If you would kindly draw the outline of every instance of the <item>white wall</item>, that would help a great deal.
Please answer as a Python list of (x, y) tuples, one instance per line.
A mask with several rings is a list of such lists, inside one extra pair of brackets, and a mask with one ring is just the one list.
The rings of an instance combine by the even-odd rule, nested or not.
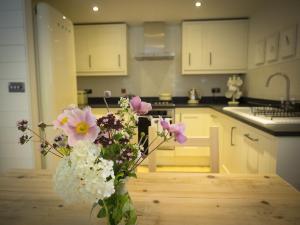
[[(246, 76), (245, 88), (249, 97), (278, 100), (282, 97), (285, 97), (285, 82), (282, 77), (275, 77), (271, 82), (269, 88), (265, 87), (265, 83), (269, 75), (270, 75), (276, 72), (281, 72), (287, 74), (291, 80), (291, 96), (300, 101), (300, 0), (288, 0), (284, 1), (278, 0), (273, 0), (267, 5), (256, 12), (250, 19), (249, 50), (249, 70)], [(266, 38), (273, 34), (277, 33), (284, 29), (297, 24), (298, 24), (298, 42), (297, 55), (288, 59), (279, 59), (278, 61), (271, 63), (265, 63), (264, 65), (260, 66), (255, 65), (254, 57), (255, 53), (255, 45), (257, 42)]]
[[(2, 172), (10, 168), (33, 168), (35, 164), (33, 148), (31, 144), (24, 146), (20, 146), (18, 143), (18, 138), (20, 134), (16, 128), (16, 121), (22, 119), (30, 119), (31, 115), (30, 107), (31, 107), (30, 101), (29, 62), (27, 55), (28, 51), (25, 16), (25, 0), (0, 0), (0, 171)], [(8, 82), (25, 82), (26, 93), (8, 93)]]
[(103, 96), (103, 90), (112, 90), (113, 96), (121, 96), (121, 88), (126, 88), (128, 93), (144, 96), (157, 96), (162, 92), (171, 92), (175, 96), (187, 96), (188, 89), (196, 88), (201, 95), (206, 96), (211, 95), (211, 87), (220, 87), (221, 91), (220, 95), (224, 95), (226, 88), (226, 82), (228, 77), (223, 75), (193, 76), (181, 76), (181, 25), (177, 24), (178, 25), (167, 25), (167, 48), (175, 52), (176, 56), (174, 60), (146, 61), (135, 61), (134, 56), (138, 53), (140, 53), (143, 48), (143, 30), (142, 26), (130, 26), (128, 30), (128, 52), (128, 66), (129, 76), (125, 77), (78, 77), (78, 89), (92, 88), (94, 93), (90, 96)]

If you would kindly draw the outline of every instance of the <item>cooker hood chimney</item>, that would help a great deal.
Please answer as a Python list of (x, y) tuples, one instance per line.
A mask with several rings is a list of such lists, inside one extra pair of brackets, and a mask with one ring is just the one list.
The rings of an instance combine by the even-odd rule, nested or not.
[(173, 52), (167, 51), (165, 46), (166, 44), (166, 30), (165, 32), (166, 26), (164, 22), (145, 22), (143, 26), (144, 28), (144, 48), (142, 52), (135, 57), (136, 60), (169, 60), (173, 59), (175, 55)]

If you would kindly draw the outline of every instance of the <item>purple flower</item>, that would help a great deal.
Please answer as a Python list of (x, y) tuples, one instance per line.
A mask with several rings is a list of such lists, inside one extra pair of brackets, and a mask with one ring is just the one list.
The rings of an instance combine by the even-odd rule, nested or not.
[(67, 120), (67, 124), (68, 128), (64, 130), (68, 136), (68, 143), (71, 147), (75, 145), (77, 141), (84, 140), (88, 140), (92, 142), (94, 142), (97, 137), (100, 130), (96, 123), (96, 117), (92, 114), (91, 109), (90, 107), (87, 107), (82, 110), (75, 108), (71, 110), (68, 111)]
[(152, 111), (152, 107), (150, 103), (144, 102), (143, 102), (139, 96), (137, 96), (133, 97), (130, 101), (130, 104), (133, 111), (137, 113), (138, 115), (142, 115), (147, 114), (151, 109)]
[(19, 130), (23, 132), (27, 130), (28, 126), (28, 121), (26, 120), (22, 120), (17, 122), (17, 126), (18, 130)]

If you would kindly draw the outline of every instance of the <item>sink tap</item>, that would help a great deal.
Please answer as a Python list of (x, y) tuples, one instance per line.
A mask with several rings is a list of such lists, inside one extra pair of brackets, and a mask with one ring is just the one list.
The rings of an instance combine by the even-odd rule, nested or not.
[(268, 87), (269, 87), (269, 86), (271, 79), (275, 77), (276, 76), (282, 76), (286, 81), (286, 106), (288, 106), (290, 102), (290, 81), (289, 77), (285, 74), (278, 72), (276, 73), (275, 73), (269, 76), (266, 82), (265, 86)]

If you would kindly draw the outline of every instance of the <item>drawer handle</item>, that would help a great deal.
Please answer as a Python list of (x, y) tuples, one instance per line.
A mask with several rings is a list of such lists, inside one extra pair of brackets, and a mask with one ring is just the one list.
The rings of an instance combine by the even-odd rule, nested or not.
[(188, 56), (189, 66), (191, 66), (191, 54), (190, 52)]
[(254, 138), (249, 135), (251, 134), (244, 134), (245, 137), (253, 142), (257, 142), (260, 140), (258, 138)]
[(118, 56), (118, 66), (121, 67), (121, 57), (119, 53)]
[(209, 55), (209, 62), (211, 66), (212, 64), (212, 52), (210, 52)]
[(198, 116), (185, 116), (182, 118), (187, 119), (198, 119)]
[(235, 146), (235, 144), (233, 142), (233, 132), (235, 128), (236, 130), (236, 127), (231, 127), (231, 138), (230, 143), (231, 141), (231, 146)]
[(218, 118), (216, 115), (211, 115), (211, 118), (215, 119)]
[(93, 56), (89, 55), (89, 68), (91, 68), (92, 64), (91, 66), (92, 62), (90, 61), (92, 61), (91, 57)]

